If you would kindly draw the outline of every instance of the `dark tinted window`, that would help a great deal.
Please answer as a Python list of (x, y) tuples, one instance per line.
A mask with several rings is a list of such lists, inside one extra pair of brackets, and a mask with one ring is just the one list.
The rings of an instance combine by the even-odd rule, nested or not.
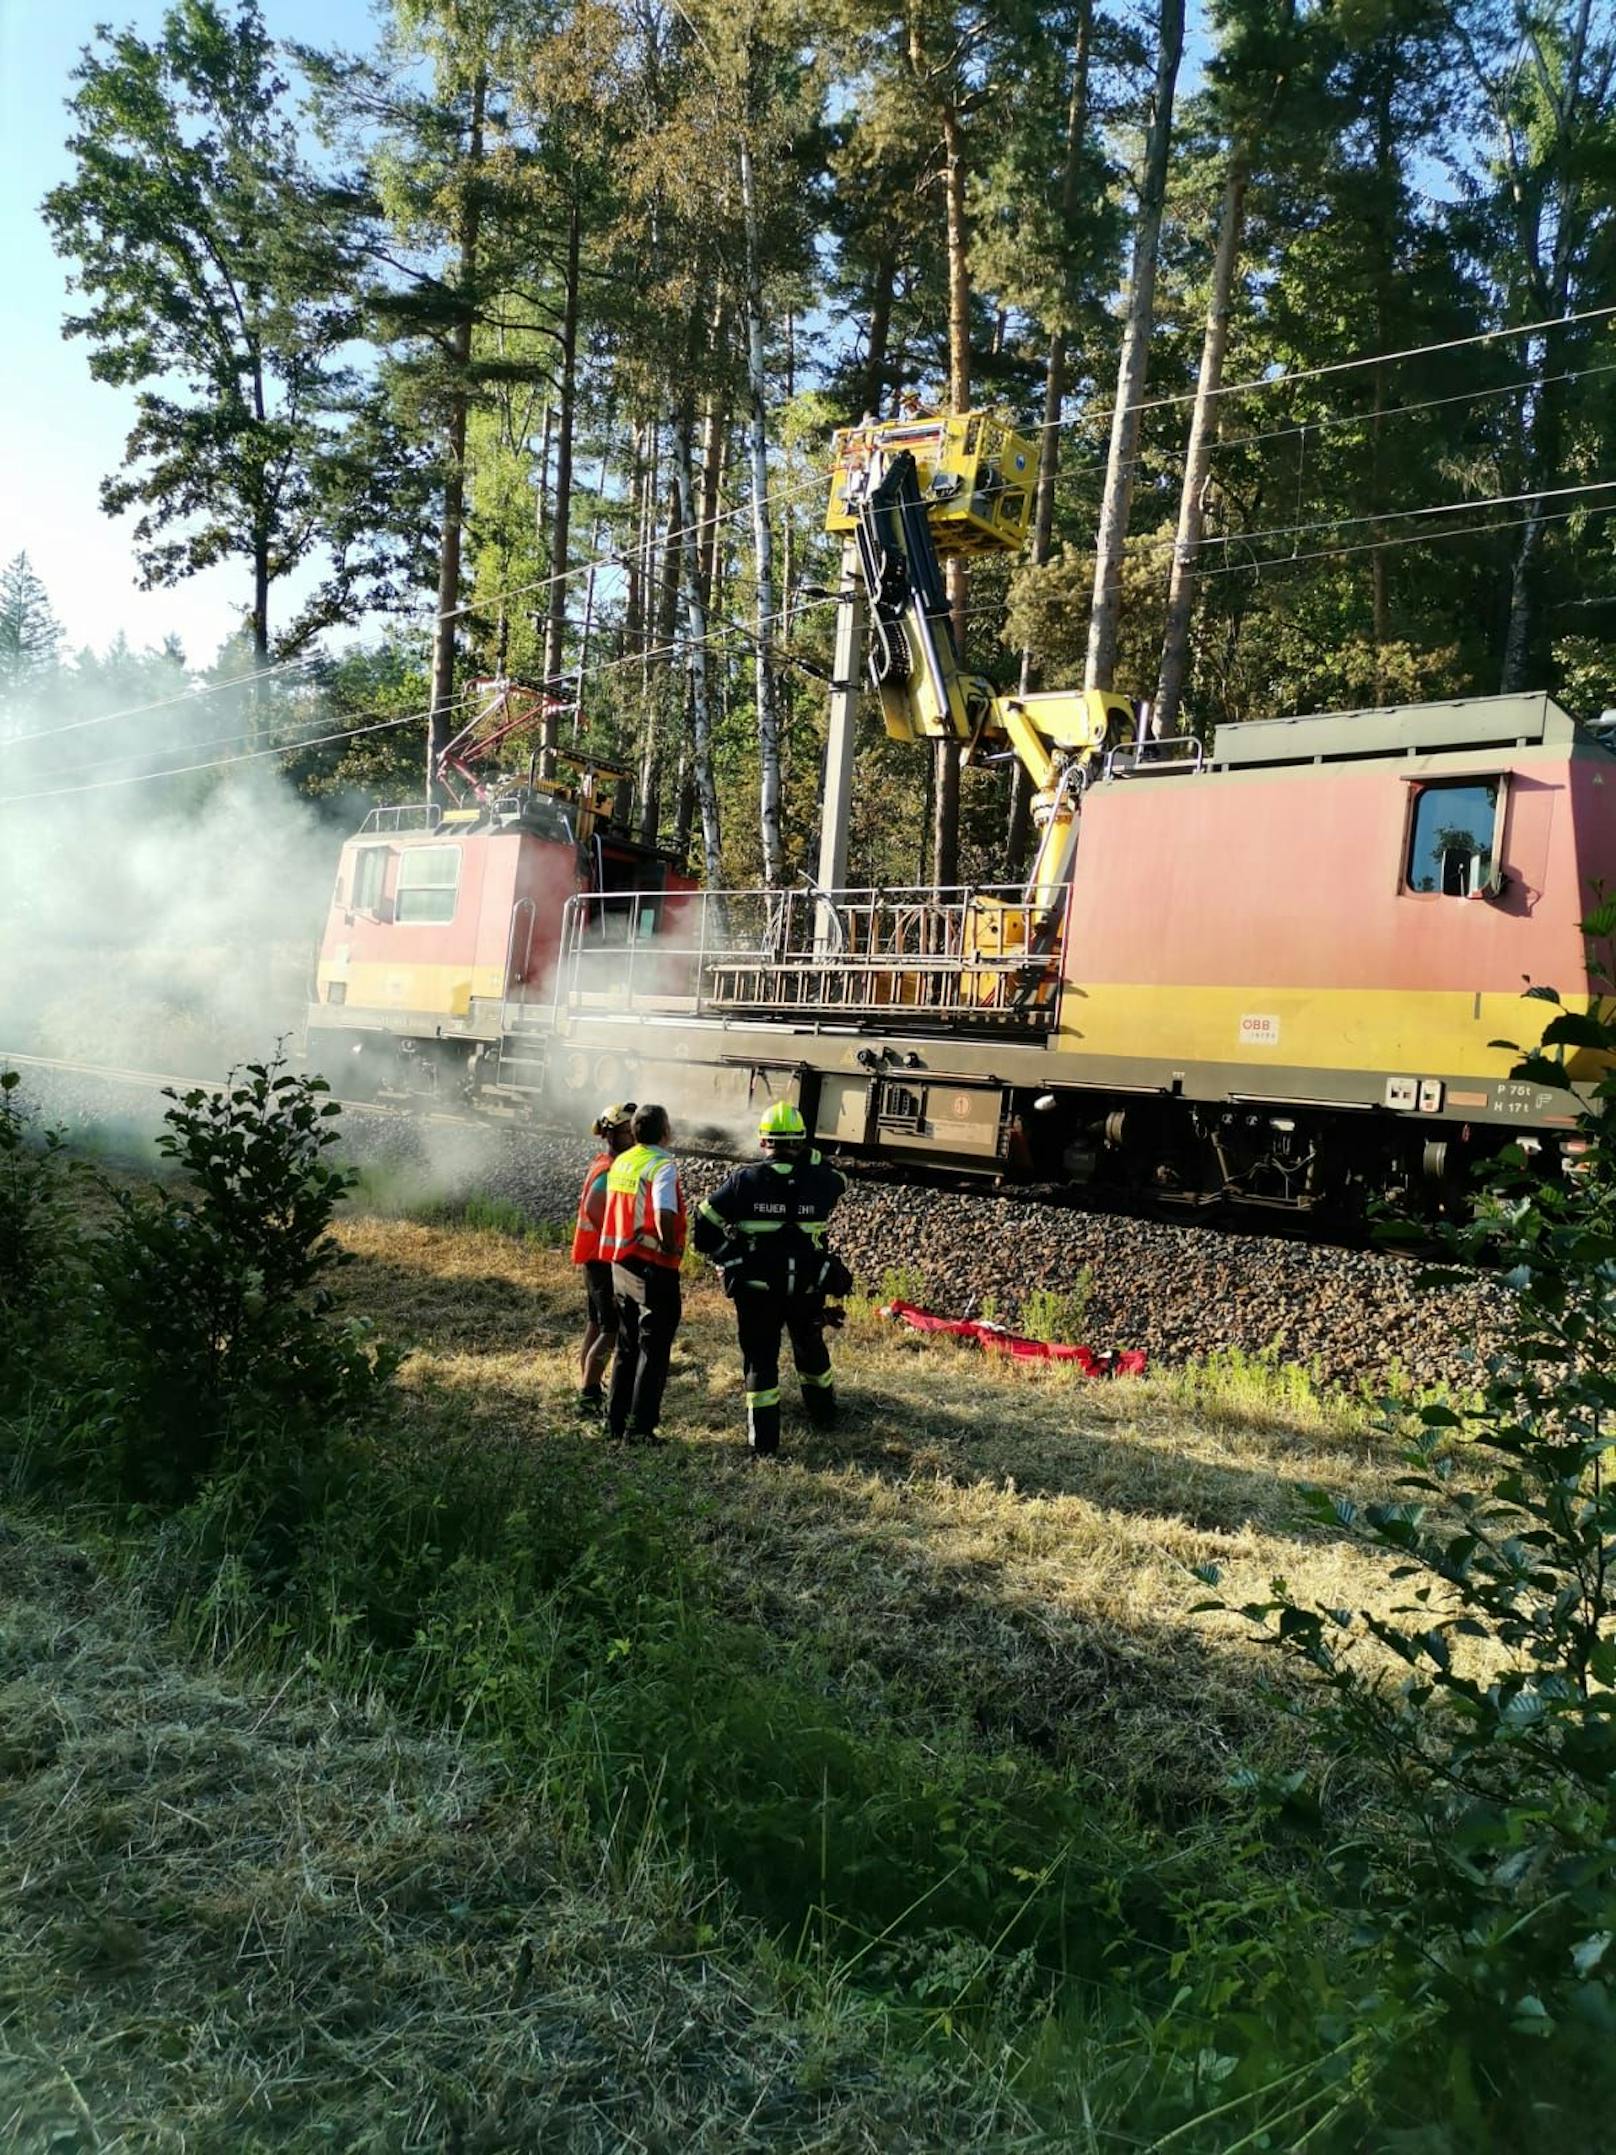
[(1415, 796), (1406, 877), (1409, 890), (1464, 898), (1485, 887), (1492, 877), (1499, 780), (1487, 779), (1421, 786)]

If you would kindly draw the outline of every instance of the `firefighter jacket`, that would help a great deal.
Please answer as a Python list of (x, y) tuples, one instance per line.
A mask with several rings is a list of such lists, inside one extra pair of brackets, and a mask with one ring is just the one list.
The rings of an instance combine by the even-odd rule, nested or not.
[(607, 1183), (614, 1156), (604, 1151), (593, 1159), (585, 1176), (580, 1196), (570, 1259), (575, 1266), (600, 1259), (601, 1230), (604, 1219), (607, 1195)]
[(718, 1263), (730, 1292), (739, 1286), (760, 1287), (785, 1296), (845, 1292), (851, 1281), (845, 1267), (824, 1245), (830, 1217), (846, 1186), (845, 1178), (815, 1151), (805, 1151), (794, 1159), (764, 1159), (735, 1171), (698, 1209), (694, 1232), (695, 1247)]
[[(684, 1253), (686, 1234), (686, 1208), (677, 1166), (671, 1154), (659, 1147), (639, 1143), (610, 1162), (598, 1257), (612, 1263), (637, 1262), (677, 1269)], [(662, 1250), (656, 1222), (657, 1209), (676, 1217), (676, 1249), (671, 1253)]]

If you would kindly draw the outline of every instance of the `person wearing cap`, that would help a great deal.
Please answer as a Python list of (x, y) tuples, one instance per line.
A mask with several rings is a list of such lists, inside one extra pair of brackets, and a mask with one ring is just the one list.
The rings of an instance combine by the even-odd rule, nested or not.
[(815, 1427), (828, 1427), (835, 1419), (836, 1401), (826, 1327), (840, 1322), (841, 1310), (827, 1312), (826, 1297), (847, 1293), (853, 1283), (846, 1267), (825, 1245), (830, 1217), (847, 1184), (809, 1144), (805, 1121), (794, 1104), (782, 1100), (768, 1107), (758, 1126), (764, 1158), (736, 1171), (698, 1208), (693, 1237), (696, 1248), (715, 1262), (735, 1306), (738, 1340), (743, 1360), (749, 1443), (753, 1456), (770, 1456), (778, 1451), (780, 1427), (779, 1365), (782, 1331), (789, 1336), (807, 1417)]
[(613, 1161), (630, 1145), (634, 1102), (610, 1105), (595, 1121), (591, 1130), (604, 1147), (589, 1164), (580, 1196), (571, 1253), (572, 1263), (584, 1269), (586, 1297), (586, 1325), (580, 1353), (581, 1386), (577, 1405), (582, 1416), (601, 1416), (606, 1408), (602, 1379), (617, 1338), (618, 1325), (611, 1264), (600, 1256), (600, 1239), (606, 1206), (608, 1177)]
[(608, 1172), (599, 1257), (611, 1265), (618, 1326), (607, 1412), (608, 1430), (615, 1440), (660, 1443), (657, 1429), (673, 1343), (682, 1313), (680, 1270), (686, 1243), (686, 1208), (677, 1165), (668, 1149), (673, 1130), (664, 1107), (648, 1104), (636, 1108), (629, 1126), (633, 1143), (612, 1161)]

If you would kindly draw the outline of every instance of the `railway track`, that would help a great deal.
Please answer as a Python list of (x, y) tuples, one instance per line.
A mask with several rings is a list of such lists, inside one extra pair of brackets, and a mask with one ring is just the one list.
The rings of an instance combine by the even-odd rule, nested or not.
[[(1299, 1363), (1332, 1382), (1374, 1385), (1401, 1374), (1417, 1382), (1467, 1382), (1470, 1355), (1493, 1342), (1502, 1290), (1487, 1278), (1436, 1293), (1418, 1285), (1418, 1269), (1404, 1257), (1197, 1221), (1190, 1224), (1048, 1202), (1036, 1196), (933, 1187), (860, 1174), (837, 1212), (835, 1240), (867, 1292), (884, 1298), (899, 1294), (953, 1311), (995, 1314), (1009, 1323), (1040, 1310), (1097, 1346), (1142, 1347), (1159, 1362), (1179, 1363), (1224, 1350)], [(542, 1221), (568, 1222), (592, 1142), (577, 1130), (499, 1123), (479, 1115), (336, 1097), (343, 1102), (346, 1152), (365, 1177), (359, 1198), (400, 1210), (492, 1197)], [(69, 1129), (106, 1128), (106, 1089), (140, 1089), (151, 1103), (162, 1086), (207, 1082), (190, 1075), (0, 1052), (0, 1063), (26, 1073), (43, 1115)], [(686, 1151), (686, 1178), (694, 1201), (728, 1170), (725, 1160)]]

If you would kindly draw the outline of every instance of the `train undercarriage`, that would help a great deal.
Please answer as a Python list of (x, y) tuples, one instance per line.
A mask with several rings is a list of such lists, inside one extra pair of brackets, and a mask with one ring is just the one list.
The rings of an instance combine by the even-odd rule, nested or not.
[(607, 1098), (662, 1099), (688, 1143), (745, 1152), (763, 1102), (794, 1098), (826, 1150), (914, 1174), (1028, 1185), (1192, 1216), (1224, 1209), (1350, 1225), (1377, 1199), (1426, 1217), (1459, 1209), (1476, 1163), (1514, 1140), (1556, 1165), (1562, 1144), (1540, 1128), (1546, 1118), (1563, 1122), (1569, 1152), (1575, 1100), (1499, 1084), (1484, 1116), (1459, 1119), (1439, 1111), (1457, 1082), (1433, 1075), (1342, 1071), (1268, 1072), (1260, 1095), (1250, 1065), (1174, 1065), (1086, 1053), (1063, 995), (1055, 948), (1029, 958), (1035, 924), (1005, 917), (1026, 900), (1002, 892), (808, 893), (687, 893), (626, 903), (581, 896), (568, 904), (557, 970), (544, 996), (494, 999), (449, 1025), (404, 1011), (345, 1026), (340, 1008), (313, 1012), (308, 1053), (344, 1093), (465, 1104), (499, 1117), (585, 1129)]

